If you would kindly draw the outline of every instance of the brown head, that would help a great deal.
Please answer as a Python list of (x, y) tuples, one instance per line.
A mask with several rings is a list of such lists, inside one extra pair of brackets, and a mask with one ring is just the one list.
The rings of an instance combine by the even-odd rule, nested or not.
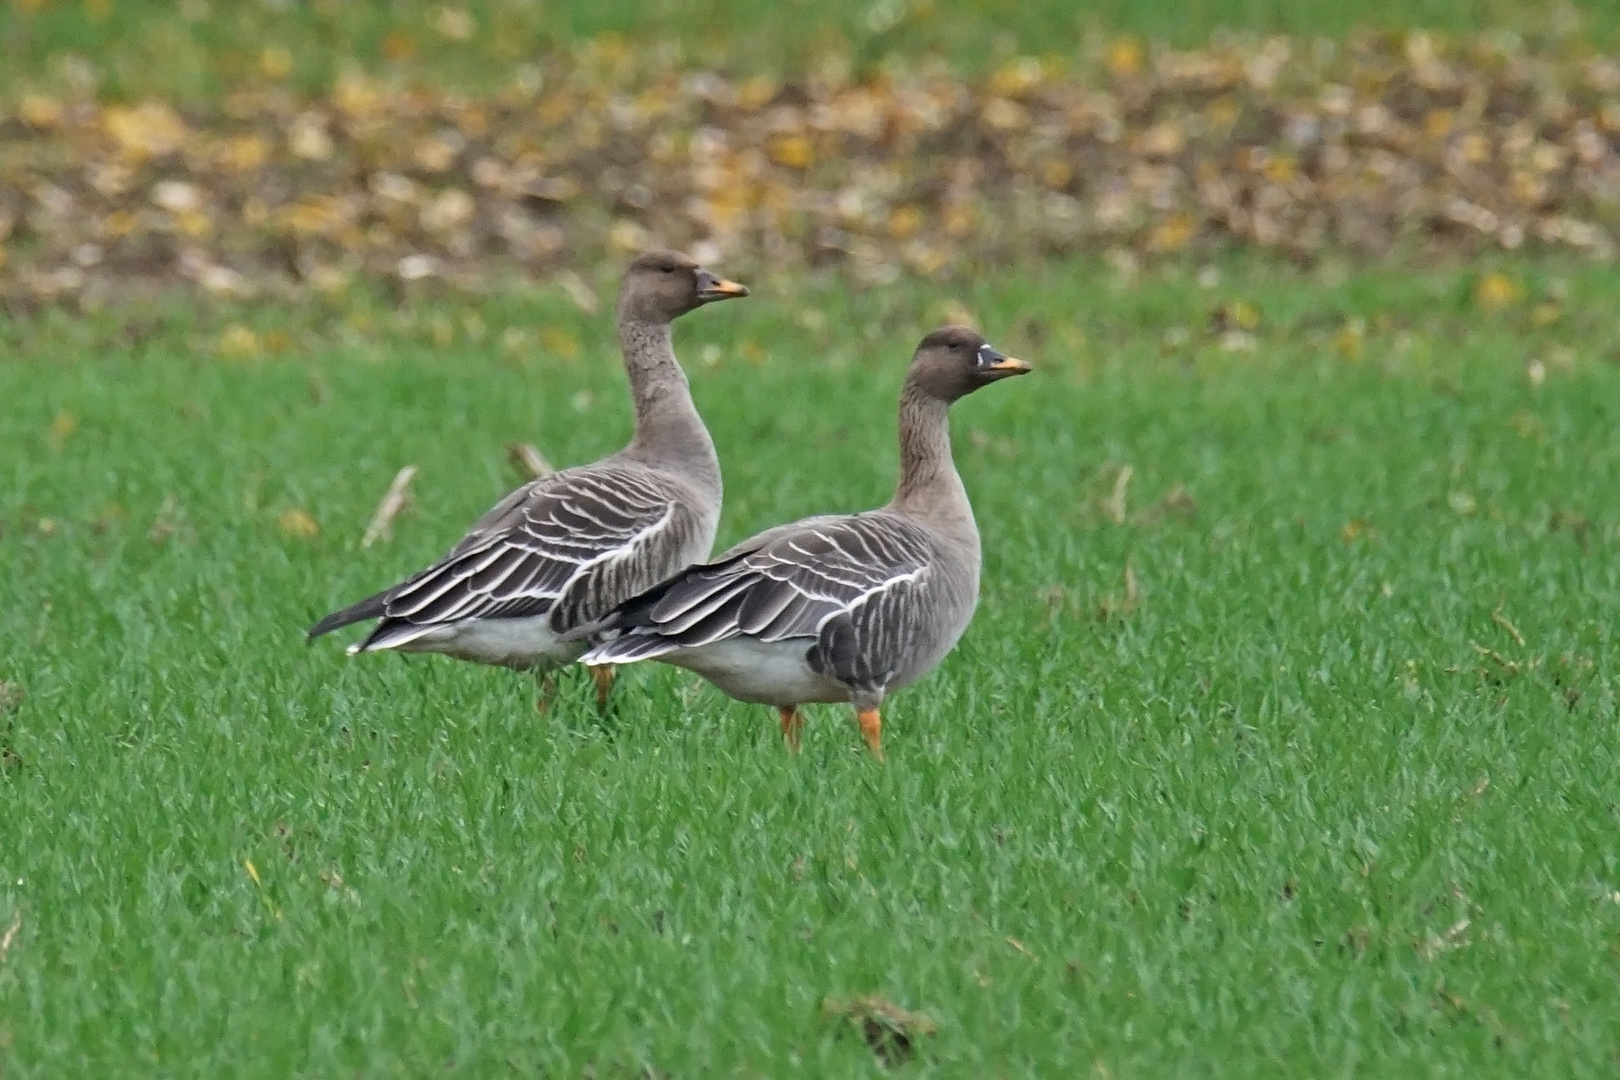
[(748, 289), (740, 284), (723, 279), (702, 267), (687, 255), (671, 251), (655, 251), (642, 254), (631, 263), (624, 277), (619, 296), (620, 315), (647, 323), (666, 324), (686, 313), (711, 302), (748, 295)]
[(908, 371), (907, 382), (919, 390), (948, 404), (984, 386), (1008, 377), (1025, 374), (1031, 366), (1022, 360), (1006, 356), (997, 350), (980, 334), (964, 327), (948, 326), (932, 331), (919, 344)]

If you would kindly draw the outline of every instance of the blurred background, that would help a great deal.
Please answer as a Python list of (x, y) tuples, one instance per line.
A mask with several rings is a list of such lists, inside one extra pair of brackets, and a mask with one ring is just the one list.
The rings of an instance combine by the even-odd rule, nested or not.
[(910, 0), (766, 3), (433, 2), (10, 0), (0, 16), (0, 292), (10, 303), (102, 302), (123, 292), (175, 285), (224, 297), (345, 288), (357, 278), (475, 288), (592, 267), (653, 243), (681, 245), (742, 272), (832, 267), (877, 284), (904, 274), (944, 279), (1081, 252), (1105, 253), (1117, 266), (1237, 247), (1309, 264), (1325, 254), (1422, 259), (1545, 246), (1611, 258), (1620, 173), (1620, 66), (1604, 53), (1620, 31), (1616, 5), (1468, 0), (1322, 4), (1263, 0), (978, 3)]

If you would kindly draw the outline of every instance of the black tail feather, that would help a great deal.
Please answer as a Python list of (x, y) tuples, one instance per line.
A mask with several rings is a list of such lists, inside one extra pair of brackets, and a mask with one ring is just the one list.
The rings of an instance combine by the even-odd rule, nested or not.
[(602, 616), (570, 629), (559, 636), (562, 642), (584, 641), (594, 647), (643, 627), (652, 626), (649, 616), (652, 610), (670, 591), (687, 580), (690, 575), (700, 572), (712, 572), (726, 568), (742, 560), (752, 553), (752, 549), (744, 549), (712, 562), (695, 564), (677, 573), (637, 595), (626, 600)]
[(327, 615), (308, 630), (306, 639), (311, 641), (330, 632), (348, 625), (380, 617), (385, 613), (387, 592), (371, 596), (352, 605)]

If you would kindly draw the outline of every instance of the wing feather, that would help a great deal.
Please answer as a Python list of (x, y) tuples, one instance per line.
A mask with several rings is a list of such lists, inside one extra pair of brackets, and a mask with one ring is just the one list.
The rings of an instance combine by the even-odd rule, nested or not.
[(716, 562), (689, 568), (645, 597), (631, 601), (593, 627), (596, 645), (587, 658), (591, 663), (650, 657), (743, 635), (768, 643), (795, 638), (816, 638), (831, 621), (848, 617), (875, 599), (894, 593), (893, 602), (926, 578), (935, 545), (926, 530), (910, 520), (883, 510), (846, 517), (809, 519), (794, 526), (779, 527), (737, 546)]
[(380, 595), (381, 620), (360, 649), (386, 648), (407, 642), (436, 627), (466, 620), (551, 615), (555, 630), (566, 630), (581, 618), (593, 618), (676, 571), (712, 537), (712, 524), (696, 509), (693, 495), (667, 479), (639, 468), (600, 465), (558, 472), (518, 489), (491, 509), (443, 559)]

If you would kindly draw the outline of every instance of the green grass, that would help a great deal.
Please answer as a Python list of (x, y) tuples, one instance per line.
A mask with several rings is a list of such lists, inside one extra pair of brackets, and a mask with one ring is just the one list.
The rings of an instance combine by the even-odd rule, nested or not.
[[(623, 439), (627, 409), (604, 317), (586, 318), (552, 295), (484, 301), (476, 315), (424, 299), (409, 318), (380, 307), (198, 312), (0, 324), (0, 677), (26, 695), (0, 721), (0, 934), (0, 1072), (7, 1076), (873, 1076), (882, 1071), (860, 1039), (822, 1015), (822, 1000), (876, 993), (938, 1022), (899, 1076), (1613, 1076), (1620, 1051), (1620, 810), (1614, 614), (1620, 607), (1620, 330), (1614, 270), (1506, 264), (1529, 295), (1495, 315), (1475, 306), (1474, 274), (1397, 272), (1307, 276), (1234, 263), (1212, 289), (1173, 269), (1126, 285), (1090, 263), (1002, 276), (961, 297), (1002, 347), (1030, 356), (1039, 371), (966, 400), (955, 415), (958, 457), (985, 533), (985, 590), (977, 621), (941, 670), (888, 705), (885, 766), (869, 759), (845, 710), (814, 709), (801, 756), (786, 753), (772, 716), (663, 668), (629, 670), (615, 722), (597, 722), (580, 682), (543, 718), (525, 678), (431, 658), (344, 657), (338, 642), (301, 643), (309, 621), (437, 555), (509, 482), (503, 444), (529, 437), (557, 462), (588, 460)], [(936, 292), (912, 285), (848, 295), (826, 284), (760, 280), (754, 298), (685, 319), (678, 338), (727, 471), (722, 543), (795, 515), (878, 503), (892, 482), (893, 398), (911, 341), (938, 317)], [(417, 503), (389, 544), (360, 550), (359, 532), (394, 470), (418, 464)], [(284, 333), (292, 347), (259, 360), (219, 361), (206, 347), (233, 318)], [(1207, 327), (1212, 307), (1239, 299), (1261, 310), (1254, 351), (1228, 351)], [(587, 345), (572, 362), (502, 347), (507, 328), (559, 327)], [(320, 520), (313, 540), (277, 528), (292, 507)], [(1105, 506), (1124, 464), (1132, 467), (1123, 524)], [(1354, 359), (1336, 345), (1353, 318), (1367, 326)], [(1190, 517), (1159, 505), (1180, 484), (1197, 504)], [(1135, 610), (1123, 610), (1127, 566), (1140, 586)]]
[[(0, 92), (91, 84), (104, 95), (210, 97), (235, 84), (263, 81), (260, 64), (266, 48), (285, 49), (292, 84), (306, 90), (324, 89), (341, 70), (356, 64), (368, 69), (481, 89), (508, 85), (520, 66), (603, 35), (619, 35), (636, 48), (679, 49), (690, 61), (744, 72), (799, 73), (829, 54), (852, 55), (862, 64), (936, 56), (967, 71), (980, 71), (1014, 54), (1036, 54), (1062, 63), (1078, 55), (1087, 34), (1130, 34), (1184, 46), (1203, 45), (1219, 30), (1340, 37), (1357, 28), (1402, 31), (1416, 26), (1458, 36), (1498, 27), (1532, 35), (1577, 33), (1600, 48), (1620, 40), (1620, 9), (1611, 3), (1544, 0), (1411, 0), (1399, 5), (1357, 0), (1329, 4), (1287, 0), (949, 0), (786, 0), (762, 5), (709, 0), (595, 0), (589, 3), (504, 0), (447, 4), (434, 0), (392, 0), (389, 4), (314, 0), (281, 3), (190, 0), (162, 4), (117, 0), (11, 0), (0, 12)], [(471, 19), (444, 16), (447, 7)]]

